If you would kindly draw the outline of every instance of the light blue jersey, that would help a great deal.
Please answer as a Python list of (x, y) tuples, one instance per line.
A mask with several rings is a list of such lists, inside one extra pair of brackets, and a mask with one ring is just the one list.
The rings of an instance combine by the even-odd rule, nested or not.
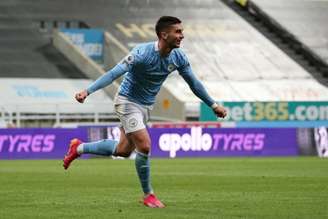
[(181, 49), (173, 49), (167, 57), (161, 57), (158, 48), (158, 42), (151, 42), (138, 45), (133, 49), (129, 55), (124, 58), (122, 62), (117, 65), (93, 83), (87, 88), (88, 94), (90, 94), (112, 83), (117, 78), (126, 73), (119, 89), (119, 95), (127, 97), (130, 101), (147, 106), (153, 105), (155, 102), (155, 98), (167, 76), (174, 71), (177, 70), (187, 83), (195, 95), (205, 102), (208, 106), (212, 106), (214, 104), (214, 100), (210, 97), (200, 82), (193, 73), (188, 60), (186, 56)]

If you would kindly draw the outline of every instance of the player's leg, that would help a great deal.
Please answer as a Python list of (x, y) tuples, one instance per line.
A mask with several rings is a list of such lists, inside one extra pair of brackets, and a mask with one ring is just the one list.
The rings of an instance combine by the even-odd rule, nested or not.
[(115, 141), (116, 140), (104, 139), (99, 141), (86, 143), (82, 143), (79, 139), (73, 139), (70, 144), (69, 150), (64, 159), (64, 163), (63, 165), (65, 169), (67, 169), (73, 160), (74, 160), (83, 154), (91, 154), (98, 155), (109, 156), (113, 155), (118, 156), (128, 157), (134, 149), (135, 148), (133, 145), (129, 146), (129, 141), (126, 136), (123, 128), (120, 128), (121, 133), (119, 142)]
[(119, 144), (117, 146), (114, 154), (112, 155), (116, 156), (125, 157), (129, 157), (131, 154), (135, 149), (135, 147), (133, 143), (129, 141), (129, 140), (126, 135), (123, 127), (121, 127), (120, 130), (121, 131)]
[(150, 168), (149, 159), (150, 145), (151, 143), (149, 135), (147, 131), (147, 129), (142, 129), (137, 131), (130, 133), (127, 134), (128, 137), (133, 143), (136, 147), (136, 155), (135, 162), (136, 168), (140, 181), (143, 191), (146, 195), (153, 192), (150, 181)]
[(126, 135), (131, 149), (132, 147), (131, 145), (136, 148), (136, 153), (135, 164), (139, 179), (143, 190), (145, 195), (144, 200), (144, 204), (149, 207), (165, 207), (156, 197), (153, 193), (150, 180), (150, 169), (149, 154), (151, 143), (150, 138), (148, 132), (146, 128), (146, 124), (149, 118), (149, 109), (135, 103), (130, 102), (127, 98), (120, 96), (116, 97), (116, 103), (115, 108), (118, 116), (124, 129)]
[(91, 154), (109, 156), (113, 155), (116, 156), (128, 157), (135, 148), (132, 144), (130, 146), (130, 143), (127, 137), (123, 128), (124, 127), (120, 127), (120, 140), (118, 141), (113, 140), (105, 139), (99, 141), (87, 143), (82, 143), (82, 144), (78, 146), (77, 151), (79, 154)]
[(135, 163), (136, 169), (141, 185), (142, 189), (144, 193), (144, 205), (154, 208), (162, 208), (166, 206), (153, 194), (153, 190), (151, 185), (150, 174), (150, 162), (149, 158), (151, 143), (150, 137), (148, 132), (146, 128), (143, 129), (139, 130), (127, 134), (128, 139), (135, 145), (136, 149), (136, 154)]
[(77, 147), (77, 152), (79, 155), (84, 154), (92, 154), (97, 155), (110, 156), (114, 154), (112, 153), (115, 153), (116, 148), (118, 144), (118, 141), (107, 139), (104, 139), (94, 142), (82, 143)]

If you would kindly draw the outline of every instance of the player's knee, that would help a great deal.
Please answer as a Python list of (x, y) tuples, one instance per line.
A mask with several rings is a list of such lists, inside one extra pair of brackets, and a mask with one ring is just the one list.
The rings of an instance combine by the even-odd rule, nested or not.
[(132, 150), (128, 148), (123, 148), (119, 147), (121, 148), (117, 148), (115, 154), (115, 156), (125, 157), (129, 157), (131, 154), (133, 150)]
[(142, 131), (135, 133), (134, 133), (129, 136), (131, 140), (135, 146), (138, 151), (145, 154), (149, 154), (151, 145), (151, 141), (149, 136), (147, 132), (144, 132), (142, 129)]
[(137, 148), (138, 151), (145, 154), (149, 154), (150, 150), (150, 143), (148, 144), (139, 145)]
[(124, 157), (129, 157), (130, 156), (132, 152), (130, 151), (116, 151), (115, 155), (117, 156)]
[(134, 143), (136, 143), (136, 147), (138, 150), (139, 151), (145, 154), (148, 154), (150, 152), (151, 140), (148, 138), (140, 138), (135, 140), (138, 140)]
[(133, 150), (133, 148), (131, 147), (117, 147), (114, 155), (116, 156), (125, 157), (129, 157), (131, 154)]

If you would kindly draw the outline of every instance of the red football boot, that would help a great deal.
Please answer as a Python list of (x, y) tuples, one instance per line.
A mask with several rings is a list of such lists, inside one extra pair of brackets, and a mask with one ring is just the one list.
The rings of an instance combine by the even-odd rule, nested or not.
[(152, 208), (164, 208), (165, 206), (154, 194), (150, 194), (145, 197), (144, 196), (143, 202), (145, 206)]
[(70, 166), (71, 162), (80, 156), (77, 152), (77, 147), (82, 143), (79, 139), (75, 138), (76, 139), (72, 139), (70, 143), (69, 149), (63, 160), (63, 166), (65, 170)]

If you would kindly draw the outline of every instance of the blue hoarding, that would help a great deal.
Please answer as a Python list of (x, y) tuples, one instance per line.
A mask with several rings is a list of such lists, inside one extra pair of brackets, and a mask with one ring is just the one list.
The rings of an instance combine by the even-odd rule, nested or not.
[(73, 43), (74, 44), (80, 48), (81, 48), (84, 53), (96, 61), (100, 61), (100, 63), (103, 59), (103, 51), (104, 35), (104, 31), (100, 29), (61, 29), (59, 30), (68, 36)]

